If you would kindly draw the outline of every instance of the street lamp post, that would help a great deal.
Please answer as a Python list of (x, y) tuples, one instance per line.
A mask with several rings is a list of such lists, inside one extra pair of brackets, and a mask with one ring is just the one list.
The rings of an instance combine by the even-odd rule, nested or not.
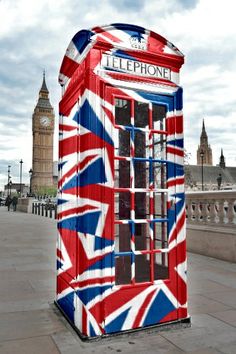
[(8, 197), (10, 194), (10, 178), (11, 178), (10, 174), (10, 170), (11, 166), (9, 164), (8, 167)]
[(200, 153), (201, 161), (201, 171), (202, 185), (202, 192), (204, 190), (203, 177), (203, 164), (204, 152), (202, 149)]
[(9, 184), (10, 192), (10, 196), (11, 198), (11, 193), (12, 181), (10, 179)]
[(21, 158), (20, 163), (20, 197), (22, 197), (22, 167), (23, 161)]
[(30, 177), (30, 195), (31, 197), (32, 189), (32, 176), (33, 172), (32, 167), (29, 171)]

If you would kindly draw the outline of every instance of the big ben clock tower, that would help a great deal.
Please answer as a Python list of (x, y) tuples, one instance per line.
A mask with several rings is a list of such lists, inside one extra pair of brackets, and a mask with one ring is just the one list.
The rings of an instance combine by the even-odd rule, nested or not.
[(31, 191), (36, 194), (42, 189), (46, 187), (53, 187), (53, 146), (54, 124), (54, 119), (55, 117), (53, 109), (49, 99), (49, 92), (46, 84), (45, 77), (45, 73), (44, 71), (42, 86), (39, 92), (39, 97), (32, 116), (33, 147)]

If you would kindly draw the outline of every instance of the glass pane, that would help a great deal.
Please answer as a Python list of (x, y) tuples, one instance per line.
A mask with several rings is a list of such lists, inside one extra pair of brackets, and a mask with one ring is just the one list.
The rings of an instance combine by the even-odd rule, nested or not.
[(115, 187), (118, 188), (129, 188), (130, 186), (130, 162), (128, 161), (123, 161), (115, 160)]
[(138, 219), (145, 219), (149, 218), (149, 195), (144, 192), (136, 192), (135, 195), (135, 218)]
[(154, 280), (163, 279), (167, 279), (169, 278), (168, 259), (168, 253), (164, 252), (166, 253), (158, 253), (154, 254)]
[(135, 257), (135, 282), (149, 282), (150, 280), (150, 257), (146, 255), (138, 255), (136, 256)]
[(165, 160), (166, 158), (166, 136), (164, 135), (157, 134), (153, 134), (153, 138), (154, 152), (154, 156), (152, 156), (156, 159), (161, 159)]
[(123, 192), (119, 193), (115, 193), (115, 217), (117, 220), (126, 219), (130, 219), (130, 193), (128, 192)]
[(161, 105), (153, 104), (153, 129), (160, 130), (164, 130), (166, 129), (165, 124), (166, 111), (166, 107)]
[(116, 98), (115, 101), (115, 123), (118, 125), (130, 125), (131, 109), (131, 105), (130, 101)]
[(135, 250), (149, 250), (150, 248), (150, 238), (149, 236), (150, 232), (149, 228), (149, 224), (141, 224), (137, 223), (139, 224), (135, 224)]
[(168, 248), (167, 231), (167, 224), (165, 223), (161, 223), (158, 222), (154, 223), (154, 229), (153, 227), (154, 233), (154, 249), (163, 249)]
[(135, 131), (135, 137), (134, 141), (135, 149), (135, 157), (140, 157), (145, 158), (150, 156), (148, 156), (149, 154), (148, 143), (146, 139), (146, 133), (141, 131)]
[(123, 130), (115, 129), (114, 133), (115, 153), (116, 156), (124, 156), (129, 157), (130, 155), (130, 132), (125, 130)]
[(123, 224), (115, 224), (115, 252), (129, 252), (131, 249), (130, 245), (131, 235), (130, 226), (126, 224), (122, 225)]
[(154, 193), (154, 211), (153, 209), (154, 218), (166, 218), (167, 216), (167, 194), (165, 193)]
[(159, 189), (166, 189), (166, 164), (164, 163), (154, 163), (152, 164), (154, 183), (154, 188)]
[(121, 256), (115, 258), (115, 282), (117, 285), (122, 284), (129, 284), (131, 281), (131, 260), (130, 256)]
[(135, 100), (134, 109), (134, 125), (137, 127), (144, 127), (142, 128), (148, 127), (149, 123), (149, 107), (148, 103), (136, 102)]
[(148, 162), (141, 162), (135, 161), (134, 164), (135, 182), (135, 188), (148, 188), (149, 186), (149, 176), (148, 178), (149, 173), (148, 166)]

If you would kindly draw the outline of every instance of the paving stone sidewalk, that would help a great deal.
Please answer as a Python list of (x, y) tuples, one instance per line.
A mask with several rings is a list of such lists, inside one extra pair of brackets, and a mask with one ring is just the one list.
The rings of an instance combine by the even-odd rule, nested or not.
[(56, 222), (52, 219), (34, 215), (15, 212), (8, 212), (5, 207), (0, 207), (0, 354), (48, 354), (61, 353), (65, 354), (122, 353), (190, 353), (199, 354), (226, 353), (236, 354), (236, 264), (225, 262), (194, 254), (188, 254), (188, 261), (189, 310), (192, 321), (192, 328), (175, 329), (159, 332), (143, 332), (91, 342), (82, 342), (53, 304), (55, 298), (56, 230)]

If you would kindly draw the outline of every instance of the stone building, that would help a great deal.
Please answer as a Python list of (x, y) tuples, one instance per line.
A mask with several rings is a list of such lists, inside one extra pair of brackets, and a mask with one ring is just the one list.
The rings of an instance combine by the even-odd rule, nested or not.
[[(203, 165), (203, 190), (217, 190), (218, 188), (217, 178), (221, 175), (221, 184), (220, 189), (236, 189), (236, 167), (227, 167), (223, 168), (218, 165), (216, 166), (211, 166)], [(197, 165), (185, 165), (185, 184), (186, 190), (202, 190), (202, 170), (201, 166)]]
[(38, 101), (35, 107), (32, 117), (33, 148), (32, 166), (31, 187), (31, 192), (36, 194), (43, 188), (53, 187), (53, 147), (54, 125), (54, 120), (55, 118), (54, 111), (49, 99), (49, 92), (47, 87), (44, 72), (42, 85), (39, 94)]
[(208, 143), (208, 137), (205, 128), (205, 124), (203, 119), (202, 128), (202, 130), (200, 138), (200, 145), (198, 146), (197, 153), (197, 165), (202, 165), (202, 162), (204, 165), (208, 165), (212, 166), (213, 165), (212, 160), (212, 150), (209, 144)]

